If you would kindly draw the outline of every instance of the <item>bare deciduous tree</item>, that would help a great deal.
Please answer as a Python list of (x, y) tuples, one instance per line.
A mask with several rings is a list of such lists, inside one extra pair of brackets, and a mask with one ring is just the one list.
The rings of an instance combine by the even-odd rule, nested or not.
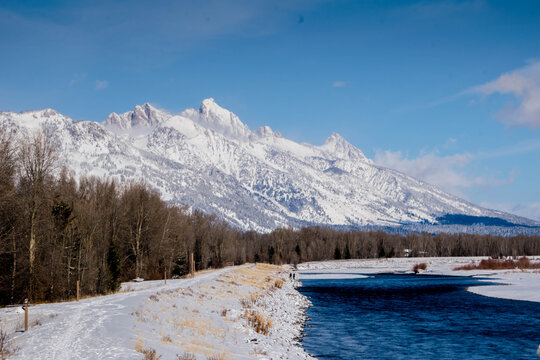
[(38, 222), (38, 212), (43, 203), (43, 196), (46, 181), (51, 177), (55, 168), (57, 161), (57, 153), (51, 141), (51, 137), (42, 131), (32, 136), (22, 139), (19, 145), (19, 163), (21, 167), (21, 180), (26, 186), (28, 193), (29, 228), (29, 243), (28, 250), (29, 268), (31, 283), (28, 297), (32, 298), (33, 294), (33, 287), (37, 241), (36, 234), (36, 229)]

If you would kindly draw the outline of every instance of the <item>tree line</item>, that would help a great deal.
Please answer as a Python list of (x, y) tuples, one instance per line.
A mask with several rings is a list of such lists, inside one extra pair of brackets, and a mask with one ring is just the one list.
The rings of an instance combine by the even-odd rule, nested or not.
[(189, 254), (194, 253), (195, 265), (198, 270), (248, 262), (266, 262), (278, 264), (320, 260), (425, 255), (433, 256), (526, 255), (540, 254), (540, 237), (521, 236), (510, 238), (485, 235), (455, 234), (426, 234), (393, 235), (378, 231), (341, 231), (323, 227), (310, 227), (299, 229), (277, 229), (265, 235), (251, 231), (243, 232), (233, 228), (216, 216), (206, 214), (163, 201), (158, 193), (143, 182), (120, 183), (116, 180), (91, 177), (75, 177), (68, 169), (59, 167), (58, 155), (48, 135), (42, 133), (18, 140), (4, 131), (0, 135), (0, 304), (21, 303), (26, 297), (35, 302), (74, 298), (78, 280), (83, 295), (104, 294), (118, 290), (120, 283), (138, 277), (149, 279), (162, 279), (165, 272), (171, 276), (181, 276), (188, 273)]

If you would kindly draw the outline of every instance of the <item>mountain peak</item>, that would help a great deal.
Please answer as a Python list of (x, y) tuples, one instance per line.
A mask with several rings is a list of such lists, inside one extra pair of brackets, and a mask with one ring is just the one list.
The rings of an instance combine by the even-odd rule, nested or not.
[(206, 105), (204, 106), (209, 106), (213, 104), (217, 105), (214, 98), (212, 97), (208, 97), (210, 98), (203, 99), (201, 103), (201, 106)]
[(355, 160), (367, 160), (367, 159), (361, 150), (350, 144), (347, 140), (337, 133), (333, 132), (325, 141), (325, 144), (322, 146), (320, 148), (330, 154), (341, 158)]
[(325, 141), (325, 145), (330, 144), (343, 144), (350, 145), (345, 138), (344, 138), (339, 134), (335, 132), (333, 132)]
[(282, 138), (283, 136), (277, 131), (272, 130), (270, 126), (260, 126), (256, 131), (252, 132), (252, 136), (253, 136), (260, 139), (267, 138)]
[(241, 122), (237, 115), (217, 104), (213, 98), (207, 98), (202, 101), (197, 115), (195, 115), (193, 110), (185, 111), (182, 115), (192, 118), (197, 117), (194, 119), (203, 125), (216, 131), (223, 134), (234, 138), (241, 139), (249, 137), (251, 132), (247, 126)]
[(57, 116), (62, 115), (55, 110), (51, 108), (44, 108), (46, 109), (35, 110), (21, 111), (20, 114), (32, 114), (35, 116), (49, 117), (53, 116)]
[(122, 114), (118, 114), (114, 112), (109, 115), (104, 124), (110, 128), (122, 130), (127, 130), (136, 127), (154, 127), (172, 116), (166, 112), (156, 108), (149, 103), (145, 103), (142, 105), (136, 105), (133, 111), (129, 111)]

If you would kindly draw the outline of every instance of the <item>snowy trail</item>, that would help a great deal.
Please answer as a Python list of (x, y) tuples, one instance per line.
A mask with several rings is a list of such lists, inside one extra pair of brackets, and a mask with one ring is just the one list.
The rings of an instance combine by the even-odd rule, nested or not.
[(42, 325), (31, 326), (27, 333), (18, 333), (14, 340), (19, 349), (13, 359), (126, 359), (141, 358), (142, 355), (135, 350), (136, 334), (134, 329), (136, 320), (131, 314), (151, 295), (159, 291), (193, 287), (212, 280), (235, 268), (226, 268), (203, 274), (191, 279), (173, 280), (168, 280), (167, 285), (163, 285), (163, 281), (148, 282), (143, 285), (152, 287), (140, 290), (87, 299), (77, 302), (46, 304), (31, 307), (29, 312), (30, 324), (38, 320)]

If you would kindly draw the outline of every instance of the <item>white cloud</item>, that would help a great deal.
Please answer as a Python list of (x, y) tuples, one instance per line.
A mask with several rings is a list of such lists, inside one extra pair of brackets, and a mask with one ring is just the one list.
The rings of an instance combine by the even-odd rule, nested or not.
[(74, 86), (76, 84), (82, 81), (86, 78), (87, 74), (85, 73), (78, 73), (80, 74), (75, 74), (75, 75), (71, 80), (69, 84), (69, 86), (70, 88)]
[(540, 202), (525, 204), (517, 203), (519, 204), (498, 203), (482, 202), (481, 206), (485, 207), (499, 210), (507, 212), (526, 217), (533, 220), (540, 221)]
[(107, 88), (109, 86), (109, 82), (106, 80), (96, 80), (95, 83), (95, 89), (97, 90), (101, 90)]
[(332, 87), (337, 88), (341, 87), (345, 87), (346, 86), (346, 82), (344, 81), (335, 81), (332, 83)]
[[(462, 190), (476, 186), (487, 186), (496, 187), (509, 185), (514, 182), (516, 175), (515, 171), (511, 171), (506, 178), (497, 178), (493, 176), (484, 176), (470, 177), (465, 168), (474, 161), (510, 156), (526, 153), (537, 152), (540, 148), (540, 141), (527, 142), (518, 143), (511, 147), (476, 153), (464, 153), (445, 156), (440, 156), (437, 150), (421, 153), (418, 157), (412, 158), (405, 155), (400, 151), (376, 150), (374, 160), (376, 164), (403, 172), (403, 173), (437, 186), (453, 194), (464, 197)], [(457, 139), (449, 138), (443, 146), (457, 142)]]
[(473, 155), (466, 153), (440, 157), (434, 152), (423, 154), (416, 158), (409, 158), (403, 155), (401, 151), (394, 152), (387, 150), (385, 151), (376, 151), (374, 160), (376, 164), (386, 167), (394, 169), (437, 186), (451, 193), (462, 196), (461, 189), (470, 187), (476, 185), (484, 184), (488, 181), (481, 177), (474, 178), (467, 175), (462, 169), (473, 160)]
[(520, 126), (524, 126), (532, 128), (540, 128), (540, 60), (525, 67), (502, 75), (497, 79), (482, 85), (474, 87), (466, 92), (479, 94), (483, 96), (489, 96), (496, 93), (500, 94), (511, 95), (517, 100), (517, 104), (508, 104), (497, 113), (497, 118), (502, 122), (511, 125)]
[(451, 137), (449, 138), (448, 138), (446, 142), (445, 142), (443, 146), (444, 148), (448, 148), (456, 144), (457, 143), (457, 139), (452, 137)]

